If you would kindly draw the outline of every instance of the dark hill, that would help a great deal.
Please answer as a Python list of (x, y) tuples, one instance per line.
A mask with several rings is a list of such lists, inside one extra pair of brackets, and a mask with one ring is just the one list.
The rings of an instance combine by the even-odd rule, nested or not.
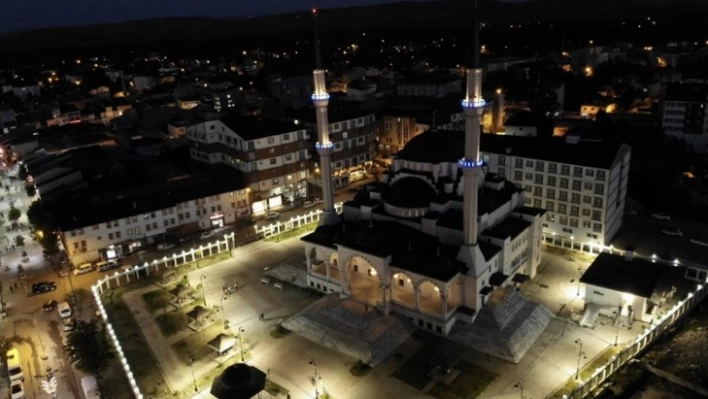
[[(13, 32), (0, 36), (0, 51), (8, 52), (69, 47), (88, 47), (113, 46), (137, 43), (142, 44), (185, 41), (194, 42), (233, 38), (245, 35), (304, 32), (311, 29), (309, 10), (303, 12), (243, 19), (179, 18), (144, 20), (113, 24), (71, 27), (61, 27), (29, 31)], [(632, 1), (600, 0), (581, 2), (562, 0), (539, 0), (520, 3), (510, 3), (487, 0), (480, 0), (480, 19), (485, 22), (587, 20), (602, 20), (637, 17), (660, 14), (664, 17), (684, 15), (706, 15), (708, 4), (675, 3), (670, 6), (636, 0)], [(469, 24), (472, 12), (472, 2), (468, 0), (440, 0), (424, 2), (401, 2), (375, 6), (329, 9), (320, 10), (322, 31), (346, 31), (353, 30), (440, 27), (457, 27)]]

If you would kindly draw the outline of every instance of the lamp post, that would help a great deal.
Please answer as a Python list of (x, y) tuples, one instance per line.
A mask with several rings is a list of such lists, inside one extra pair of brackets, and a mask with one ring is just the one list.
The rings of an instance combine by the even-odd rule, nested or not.
[(524, 387), (523, 384), (523, 380), (524, 379), (520, 380), (513, 386), (520, 389), (520, 399), (524, 399), (523, 391)]
[(238, 334), (240, 349), (241, 358), (241, 362), (245, 362), (243, 347), (243, 339), (242, 335), (245, 331), (240, 325), (238, 328)]
[(615, 347), (618, 346), (618, 342), (619, 326), (619, 319), (620, 315), (617, 311), (613, 311), (614, 316), (615, 314), (614, 322), (616, 326), (616, 332), (614, 345)]
[(319, 375), (317, 371), (317, 367), (316, 362), (312, 358), (309, 363), (309, 364), (313, 366), (314, 372), (314, 378), (313, 380), (315, 388), (315, 399), (319, 399), (319, 379), (320, 379)]
[(579, 381), (579, 375), (581, 359), (585, 354), (582, 350), (583, 345), (581, 339), (579, 338), (575, 340), (575, 344), (579, 345), (578, 352), (578, 358), (576, 372), (575, 379)]
[(206, 280), (206, 275), (202, 274), (200, 278), (201, 285), (200, 283), (203, 299), (204, 304), (205, 308), (207, 306), (207, 302), (205, 297), (204, 282), (205, 278)]
[(191, 358), (189, 364), (193, 380), (194, 387), (194, 391), (195, 393), (198, 392), (198, 389), (195, 376), (193, 366), (194, 361), (195, 363), (195, 359)]

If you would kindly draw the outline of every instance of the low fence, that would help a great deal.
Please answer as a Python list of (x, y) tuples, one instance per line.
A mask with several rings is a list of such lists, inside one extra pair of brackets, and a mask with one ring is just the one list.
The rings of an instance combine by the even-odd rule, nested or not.
[[(586, 381), (581, 382), (582, 385), (576, 388), (569, 394), (563, 396), (564, 399), (579, 399), (584, 398), (589, 395), (616, 371), (642, 351), (658, 337), (672, 326), (682, 317), (691, 310), (706, 297), (707, 293), (706, 284), (708, 280), (705, 280), (703, 284), (697, 284), (697, 288), (693, 291), (688, 293), (686, 298), (680, 301), (655, 323), (651, 325), (630, 344), (619, 353), (608, 363), (602, 367), (597, 368), (590, 378)], [(550, 397), (557, 397), (558, 392), (556, 392)]]
[[(292, 217), (288, 220), (283, 222), (277, 220), (266, 226), (254, 226), (254, 228), (256, 235), (266, 238), (272, 237), (307, 225), (313, 223), (319, 222), (323, 210), (317, 209), (308, 212), (302, 215), (297, 215)], [(338, 203), (334, 205), (336, 213), (341, 213), (343, 209), (343, 203)]]
[(189, 263), (230, 251), (235, 247), (235, 233), (224, 234), (223, 239), (194, 248), (157, 259), (138, 265), (133, 266), (123, 271), (117, 272), (112, 275), (107, 275), (91, 287), (95, 300), (102, 318), (106, 325), (107, 329), (136, 399), (143, 399), (142, 395), (122, 349), (120, 342), (109, 320), (104, 306), (101, 300), (101, 296), (105, 290), (109, 289), (113, 286), (118, 286), (162, 270), (173, 269)]

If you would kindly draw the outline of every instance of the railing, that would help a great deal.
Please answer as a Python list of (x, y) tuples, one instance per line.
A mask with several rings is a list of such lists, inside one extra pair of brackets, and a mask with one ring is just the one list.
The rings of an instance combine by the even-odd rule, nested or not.
[(561, 397), (565, 399), (582, 399), (589, 395), (617, 370), (647, 347), (658, 337), (667, 330), (705, 298), (708, 292), (705, 284), (708, 283), (708, 279), (702, 284), (698, 284), (696, 290), (688, 293), (686, 299), (680, 301), (657, 321), (656, 324), (653, 323), (628, 346), (619, 353), (608, 363), (603, 366), (598, 368), (587, 381), (581, 381), (581, 385), (568, 394), (560, 396), (562, 392), (557, 391), (548, 396), (552, 398), (556, 398)]
[(116, 286), (130, 282), (132, 278), (138, 280), (142, 275), (149, 276), (152, 267), (155, 273), (162, 269), (171, 269), (225, 252), (229, 251), (235, 247), (234, 233), (224, 234), (223, 239), (178, 253), (148, 262), (130, 268), (112, 275), (107, 275), (95, 283), (91, 288), (95, 300), (112, 341), (136, 399), (143, 399), (142, 395), (123, 351), (122, 347), (114, 330), (108, 319), (107, 313), (101, 300), (101, 296), (105, 290), (111, 288), (112, 284)]
[[(265, 238), (273, 237), (309, 224), (319, 222), (323, 210), (317, 209), (318, 210), (313, 210), (301, 215), (292, 216), (289, 220), (283, 222), (279, 221), (275, 221), (275, 222), (266, 226), (254, 226), (254, 229), (257, 236), (262, 236)], [(343, 203), (337, 203), (335, 206), (335, 211), (340, 214), (343, 210)]]

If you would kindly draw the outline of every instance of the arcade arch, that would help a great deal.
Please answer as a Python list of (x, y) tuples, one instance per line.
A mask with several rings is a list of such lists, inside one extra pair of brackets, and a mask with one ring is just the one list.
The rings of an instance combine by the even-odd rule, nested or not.
[(376, 306), (383, 302), (383, 297), (381, 285), (381, 281), (375, 268), (367, 259), (361, 256), (356, 255), (348, 259), (346, 264), (347, 288), (346, 292), (352, 297), (360, 301)]
[(393, 302), (412, 309), (416, 309), (416, 286), (410, 277), (405, 272), (398, 272), (392, 275), (390, 284), (391, 288), (391, 294)]

